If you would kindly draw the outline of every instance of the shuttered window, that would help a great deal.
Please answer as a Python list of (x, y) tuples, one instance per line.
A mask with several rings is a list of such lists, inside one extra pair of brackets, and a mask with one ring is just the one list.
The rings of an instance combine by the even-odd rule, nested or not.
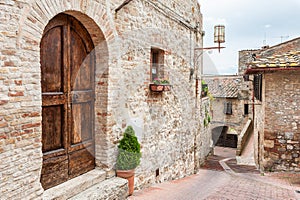
[(254, 85), (253, 84), (254, 88), (254, 95), (257, 100), (262, 101), (262, 74), (256, 74), (255, 76), (254, 74), (254, 79), (253, 83)]
[(224, 102), (224, 112), (223, 110), (224, 114), (226, 114), (231, 115), (232, 113), (232, 103), (230, 102)]

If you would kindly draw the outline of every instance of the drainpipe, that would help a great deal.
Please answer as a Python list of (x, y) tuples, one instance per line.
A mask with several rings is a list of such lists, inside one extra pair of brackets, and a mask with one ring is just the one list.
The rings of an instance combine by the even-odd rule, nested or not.
[[(254, 102), (255, 101), (255, 96), (254, 96), (254, 88), (253, 88), (253, 91), (252, 91), (252, 102), (254, 103), (252, 104), (252, 119), (254, 121), (254, 117), (255, 117), (255, 103)], [(254, 87), (254, 86), (253, 86)]]
[(132, 1), (133, 0), (125, 0), (119, 7), (115, 9), (115, 13), (116, 13), (126, 5)]

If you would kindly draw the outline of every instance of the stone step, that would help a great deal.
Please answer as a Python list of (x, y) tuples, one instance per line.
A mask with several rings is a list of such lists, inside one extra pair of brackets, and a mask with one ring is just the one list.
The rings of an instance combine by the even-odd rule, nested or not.
[(118, 177), (115, 177), (108, 179), (97, 184), (80, 193), (75, 196), (70, 198), (69, 200), (123, 200), (127, 198), (128, 194), (128, 183), (126, 179), (123, 179)]
[(59, 200), (64, 200), (74, 196), (83, 191), (84, 191), (92, 186), (102, 182), (106, 179), (106, 172), (102, 170), (98, 169), (94, 169), (94, 170), (88, 172), (75, 178), (68, 180), (68, 181), (44, 191), (43, 198), (43, 200), (48, 200), (52, 199)]

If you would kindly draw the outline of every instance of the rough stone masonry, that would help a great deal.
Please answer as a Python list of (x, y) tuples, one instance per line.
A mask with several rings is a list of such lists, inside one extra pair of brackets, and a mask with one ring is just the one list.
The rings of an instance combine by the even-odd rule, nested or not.
[[(40, 182), (41, 172), (43, 163), (42, 142), (43, 126), (42, 108), (43, 104), (41, 86), (40, 43), (45, 28), (50, 20), (60, 13), (73, 16), (85, 27), (95, 46), (96, 63), (95, 78), (95, 104), (94, 111), (95, 155), (96, 167), (106, 170), (108, 178), (114, 176), (114, 168), (117, 152), (117, 144), (126, 126), (132, 124), (142, 145), (142, 159), (141, 164), (136, 171), (136, 184), (138, 188), (157, 182), (179, 178), (194, 173), (210, 150), (210, 140), (209, 127), (203, 127), (204, 108), (209, 106), (209, 99), (200, 99), (196, 81), (199, 76), (200, 66), (194, 55), (194, 48), (202, 45), (202, 16), (200, 12), (200, 6), (196, 0), (180, 1), (152, 1), (148, 0), (136, 1), (131, 1), (116, 12), (115, 9), (122, 5), (123, 0), (102, 1), (94, 0), (0, 0), (0, 153), (0, 190), (1, 198), (8, 199), (41, 199), (44, 191)], [(172, 87), (171, 91), (155, 94), (148, 89), (151, 82), (151, 49), (159, 49), (163, 54), (163, 60), (162, 64), (164, 75), (170, 80)], [(191, 74), (191, 68), (195, 71)]]

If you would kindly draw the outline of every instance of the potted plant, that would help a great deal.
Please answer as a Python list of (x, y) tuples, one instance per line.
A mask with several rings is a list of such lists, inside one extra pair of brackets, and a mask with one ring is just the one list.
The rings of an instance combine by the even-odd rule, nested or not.
[(123, 137), (119, 142), (118, 148), (119, 150), (117, 158), (116, 167), (116, 172), (118, 177), (125, 178), (128, 180), (129, 194), (130, 195), (132, 195), (134, 188), (134, 175), (135, 169), (140, 163), (141, 154), (140, 149), (140, 145), (135, 134), (135, 132), (132, 126), (128, 126), (125, 131)]
[(162, 79), (157, 78), (156, 77), (151, 85), (150, 83), (150, 90), (156, 92), (169, 91), (171, 90), (171, 86), (169, 80), (165, 78), (160, 78)]

